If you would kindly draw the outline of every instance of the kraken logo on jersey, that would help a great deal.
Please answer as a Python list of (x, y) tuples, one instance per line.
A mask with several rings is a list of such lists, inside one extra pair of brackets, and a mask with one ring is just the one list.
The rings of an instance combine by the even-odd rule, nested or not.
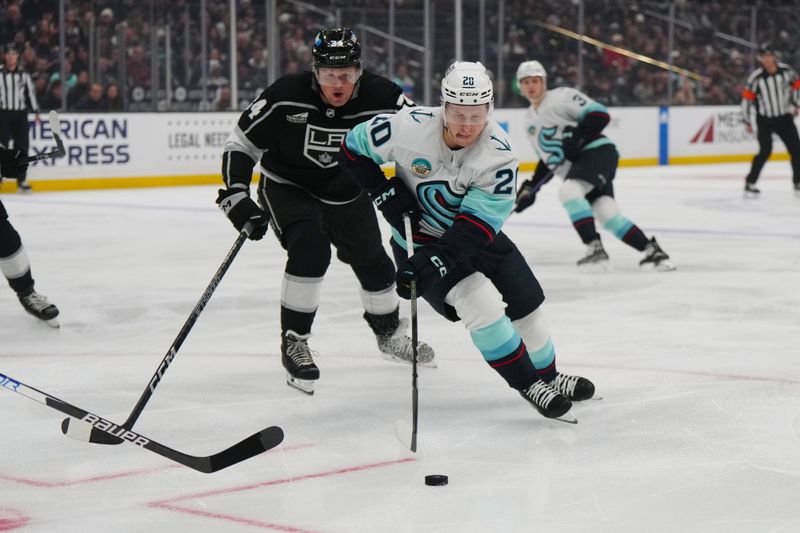
[(338, 164), (334, 157), (338, 151), (349, 130), (345, 129), (332, 129), (320, 127), (308, 124), (306, 130), (306, 134), (303, 154), (309, 159), (322, 168), (330, 168)]
[(423, 228), (428, 233), (439, 236), (453, 224), (464, 196), (458, 195), (450, 190), (447, 182), (439, 181), (419, 185), (417, 189), (418, 197), (423, 209)]
[(558, 130), (558, 127), (544, 127), (540, 129), (538, 141), (542, 151), (548, 154), (545, 163), (548, 165), (557, 165), (564, 161), (564, 154), (561, 140), (553, 138)]

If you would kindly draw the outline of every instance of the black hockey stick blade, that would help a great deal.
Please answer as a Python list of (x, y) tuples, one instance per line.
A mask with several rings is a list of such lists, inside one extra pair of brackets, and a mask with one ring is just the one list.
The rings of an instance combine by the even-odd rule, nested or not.
[(108, 435), (116, 437), (178, 463), (203, 473), (212, 473), (236, 464), (277, 446), (283, 441), (284, 433), (280, 427), (272, 426), (264, 429), (220, 452), (209, 456), (194, 456), (175, 450), (137, 433), (119, 426), (99, 416), (70, 404), (35, 388), (0, 373), (0, 386), (89, 424), (94, 428)]
[(61, 429), (63, 434), (73, 439), (96, 444), (113, 445), (122, 444), (124, 441), (120, 438), (104, 432), (97, 429), (89, 423), (68, 417), (62, 420)]

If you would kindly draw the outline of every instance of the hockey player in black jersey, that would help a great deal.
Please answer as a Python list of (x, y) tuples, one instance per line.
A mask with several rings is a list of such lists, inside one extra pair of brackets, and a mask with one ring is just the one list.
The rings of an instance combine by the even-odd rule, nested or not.
[[(43, 296), (35, 291), (33, 279), (28, 258), (18, 233), (8, 220), (8, 213), (0, 200), (0, 271), (17, 295), (20, 302), (26, 311), (51, 326), (58, 327), (57, 317), (59, 312), (56, 306), (52, 304)], [(6, 176), (10, 178), (17, 178), (27, 167), (24, 153), (19, 150), (10, 150), (0, 147), (0, 176)]]
[[(288, 373), (287, 384), (311, 395), (320, 373), (308, 344), (312, 326), (319, 303), (322, 281), (331, 260), (331, 243), (336, 247), (338, 259), (351, 266), (361, 286), (361, 299), (365, 310), (364, 317), (376, 336), (380, 351), (387, 359), (408, 362), (412, 358), (411, 341), (405, 333), (408, 319), (399, 319), (399, 301), (394, 287), (395, 269), (381, 242), (381, 236), (372, 202), (339, 167), (335, 157), (344, 138), (352, 127), (381, 113), (394, 112), (411, 102), (407, 101), (399, 87), (387, 79), (362, 70), (360, 44), (349, 28), (325, 28), (318, 33), (314, 42), (312, 71), (282, 77), (260, 94), (243, 113), (224, 147), (222, 172), (226, 188), (219, 191), (217, 203), (238, 230), (251, 227), (249, 239), (260, 240), (271, 224), (288, 256), (283, 278), (281, 298), (282, 362)], [(428, 345), (420, 342), (417, 361), (433, 367), (434, 353)], [(258, 187), (258, 204), (249, 195), (249, 185), (256, 164), (261, 175)]]

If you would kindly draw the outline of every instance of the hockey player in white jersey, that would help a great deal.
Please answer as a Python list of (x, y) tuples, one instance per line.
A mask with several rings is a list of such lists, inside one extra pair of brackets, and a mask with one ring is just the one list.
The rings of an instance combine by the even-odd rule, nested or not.
[(531, 104), (526, 113), (527, 135), (540, 160), (532, 178), (524, 182), (518, 191), (515, 211), (520, 212), (533, 204), (538, 190), (556, 174), (563, 179), (558, 195), (572, 222), (574, 228), (587, 248), (585, 256), (577, 261), (577, 265), (608, 264), (609, 259), (596, 228), (595, 220), (624, 243), (644, 253), (639, 266), (673, 271), (669, 257), (661, 248), (654, 237), (648, 238), (640, 228), (621, 213), (614, 198), (613, 184), (619, 157), (613, 142), (601, 133), (610, 120), (607, 108), (574, 88), (547, 89), (547, 73), (539, 61), (525, 61), (519, 65), (516, 75), (521, 91)]
[[(351, 129), (339, 154), (340, 165), (365, 189), (392, 227), (392, 247), (397, 265), (397, 290), (401, 297), (410, 299), (410, 283), (415, 280), (418, 292), (438, 313), (455, 322), (461, 319), (487, 363), (545, 417), (559, 418), (567, 414), (573, 402), (592, 398), (595, 386), (587, 379), (557, 372), (554, 348), (540, 307), (544, 299), (541, 286), (513, 242), (500, 229), (513, 210), (518, 162), (505, 132), (492, 120), (493, 84), (481, 63), (455, 62), (442, 81), (442, 106), (409, 108), (392, 115), (380, 115)], [(415, 254), (407, 258), (403, 214), (412, 214)], [(395, 161), (396, 176), (386, 180), (378, 164)]]

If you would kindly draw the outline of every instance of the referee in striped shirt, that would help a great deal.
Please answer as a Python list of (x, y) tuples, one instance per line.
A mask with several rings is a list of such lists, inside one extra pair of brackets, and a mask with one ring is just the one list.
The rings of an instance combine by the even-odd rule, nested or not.
[(745, 180), (745, 195), (756, 196), (761, 192), (755, 185), (762, 169), (772, 151), (772, 133), (777, 134), (788, 149), (791, 159), (795, 194), (800, 194), (800, 139), (793, 117), (800, 105), (800, 80), (794, 70), (788, 65), (777, 61), (775, 50), (767, 43), (760, 45), (758, 56), (762, 67), (755, 70), (749, 77), (742, 96), (741, 107), (747, 133), (753, 133), (752, 119), (755, 114), (757, 137), (760, 149), (753, 159), (750, 171)]
[[(19, 150), (27, 157), (29, 147), (28, 114), (29, 110), (36, 113), (36, 120), (39, 121), (39, 109), (34, 86), (30, 75), (18, 66), (19, 52), (13, 44), (5, 46), (5, 58), (4, 63), (0, 68), (0, 144), (9, 147), (9, 140), (13, 139), (15, 150)], [(19, 191), (30, 191), (31, 187), (26, 180), (26, 171), (22, 171), (17, 179)]]

